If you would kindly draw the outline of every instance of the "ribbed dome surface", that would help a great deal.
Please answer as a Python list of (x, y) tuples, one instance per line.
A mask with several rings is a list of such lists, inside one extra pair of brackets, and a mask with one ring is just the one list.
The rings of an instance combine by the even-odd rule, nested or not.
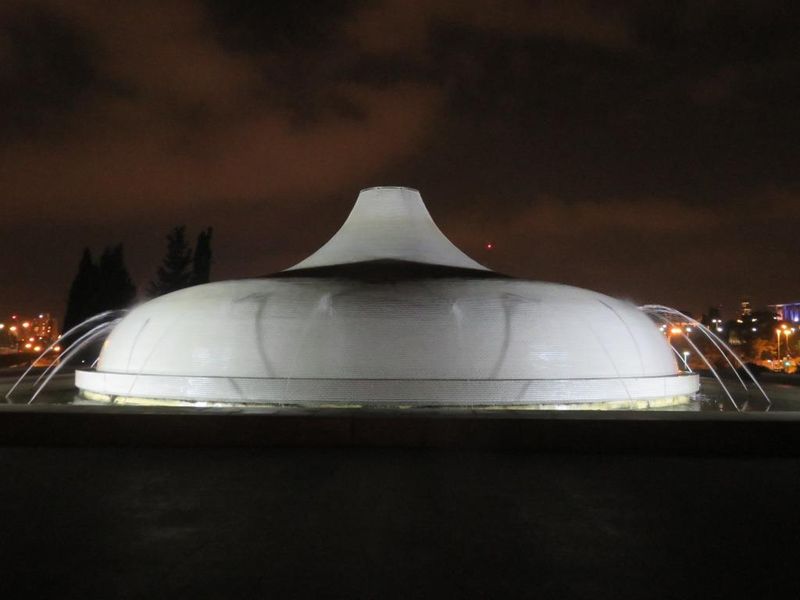
[(78, 373), (78, 385), (86, 391), (113, 396), (240, 402), (299, 403), (305, 402), (467, 404), (578, 402), (670, 397), (696, 391), (696, 377), (679, 376), (672, 350), (650, 320), (633, 305), (593, 292), (568, 286), (496, 276), (455, 248), (433, 223), (417, 192), (403, 188), (377, 188), (364, 191), (341, 230), (320, 250), (291, 269), (268, 278), (221, 282), (193, 287), (148, 302), (133, 310), (113, 331), (103, 349), (96, 372)]
[(154, 300), (136, 309), (113, 331), (100, 358), (99, 371), (230, 377), (329, 378), (540, 379), (663, 376), (677, 373), (672, 352), (647, 317), (633, 306), (593, 292), (555, 284), (509, 280), (454, 280), (416, 281), (387, 285), (373, 285), (346, 279), (273, 279), (215, 283), (188, 289)]

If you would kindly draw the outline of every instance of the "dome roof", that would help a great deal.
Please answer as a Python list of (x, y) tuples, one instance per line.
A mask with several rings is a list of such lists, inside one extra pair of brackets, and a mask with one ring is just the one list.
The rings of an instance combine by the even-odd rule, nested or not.
[(77, 385), (89, 396), (187, 401), (294, 404), (312, 403), (460, 405), (628, 402), (682, 398), (697, 390), (697, 377), (679, 375), (671, 348), (649, 318), (631, 304), (572, 286), (514, 279), (496, 274), (464, 255), (436, 228), (417, 191), (404, 188), (375, 188), (363, 191), (344, 225), (324, 247), (292, 268), (266, 278), (220, 282), (189, 288), (157, 298), (137, 307), (116, 326), (104, 346), (96, 371), (78, 372)]
[(357, 263), (379, 259), (390, 259), (460, 268), (488, 270), (470, 258), (449, 241), (434, 223), (417, 190), (403, 187), (373, 187), (361, 191), (350, 214), (338, 232), (316, 252), (288, 270)]

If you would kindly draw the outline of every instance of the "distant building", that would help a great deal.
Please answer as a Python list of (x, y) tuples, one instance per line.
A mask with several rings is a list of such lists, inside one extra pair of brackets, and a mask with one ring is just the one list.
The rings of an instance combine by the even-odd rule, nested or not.
[[(743, 314), (733, 320), (728, 321), (722, 328), (727, 335), (727, 339), (730, 344), (736, 346), (750, 343), (753, 339), (770, 339), (773, 334), (773, 329), (776, 318), (775, 314), (771, 310), (765, 311), (750, 311), (747, 315)], [(719, 325), (721, 321), (717, 323)]]
[(796, 323), (800, 322), (800, 302), (791, 303), (770, 305), (769, 306), (776, 314), (780, 320), (790, 322)]
[(0, 347), (6, 351), (36, 351), (37, 348), (41, 350), (59, 338), (57, 322), (49, 313), (40, 313), (34, 316), (27, 316), (19, 314), (15, 314), (0, 322)]

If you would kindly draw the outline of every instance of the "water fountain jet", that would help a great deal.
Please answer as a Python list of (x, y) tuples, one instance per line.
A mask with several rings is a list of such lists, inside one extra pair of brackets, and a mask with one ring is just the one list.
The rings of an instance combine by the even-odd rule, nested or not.
[[(4, 397), (6, 403), (11, 403), (11, 396), (18, 387), (25, 379), (38, 362), (42, 359), (57, 346), (60, 345), (66, 348), (67, 342), (74, 335), (81, 331), (88, 325), (101, 321), (112, 319), (116, 324), (122, 318), (116, 318), (127, 313), (126, 309), (104, 311), (88, 318), (74, 326), (62, 334), (59, 338), (46, 347), (42, 353), (32, 361), (22, 374), (13, 384)], [(56, 363), (56, 360), (49, 365), (45, 369), (34, 382), (33, 387), (36, 388), (40, 381), (53, 367)], [(64, 360), (67, 350), (58, 359), (59, 363)], [(81, 336), (75, 343), (79, 342), (86, 336)], [(101, 323), (100, 327), (106, 323)], [(98, 328), (93, 328), (93, 331)]]

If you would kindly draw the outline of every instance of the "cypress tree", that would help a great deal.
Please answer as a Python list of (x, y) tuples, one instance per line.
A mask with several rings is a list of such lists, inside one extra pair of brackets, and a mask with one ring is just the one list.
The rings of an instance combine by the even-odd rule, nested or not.
[(124, 262), (123, 245), (119, 244), (106, 248), (100, 258), (98, 271), (96, 312), (125, 308), (131, 304), (136, 295), (136, 288), (131, 279)]
[(185, 240), (185, 226), (176, 226), (167, 236), (167, 252), (160, 267), (158, 268), (156, 277), (150, 284), (148, 291), (149, 297), (155, 297), (181, 289), (189, 285), (191, 274), (189, 267), (192, 261), (192, 253)]
[(136, 295), (136, 288), (124, 263), (123, 246), (119, 244), (105, 248), (97, 265), (93, 260), (89, 248), (84, 249), (77, 273), (70, 287), (64, 321), (64, 331), (103, 311), (124, 308), (132, 303)]
[(77, 273), (70, 287), (63, 324), (64, 331), (68, 330), (94, 314), (96, 306), (96, 290), (98, 271), (97, 267), (94, 263), (89, 248), (84, 248)]
[(213, 232), (213, 228), (209, 227), (205, 230), (201, 231), (198, 235), (194, 252), (190, 285), (196, 285), (210, 282), (210, 271), (212, 259), (211, 240)]

